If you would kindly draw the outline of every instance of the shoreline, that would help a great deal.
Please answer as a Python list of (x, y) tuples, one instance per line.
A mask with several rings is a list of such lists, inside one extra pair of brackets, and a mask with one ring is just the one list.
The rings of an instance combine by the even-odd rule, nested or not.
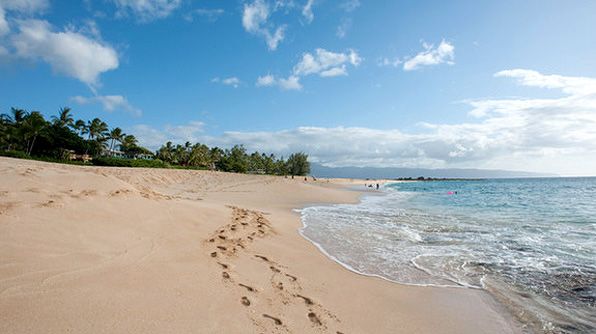
[[(349, 271), (362, 276), (381, 279), (396, 284), (409, 286), (426, 287), (451, 288), (464, 288), (475, 289), (485, 291), (484, 287), (469, 286), (453, 281), (453, 285), (427, 284), (419, 284), (402, 282), (385, 277), (381, 275), (362, 272), (343, 262), (326, 251), (321, 245), (304, 234), (303, 231), (308, 225), (299, 217), (302, 225), (298, 230), (299, 235), (312, 244), (322, 253), (331, 260), (335, 262)], [(340, 204), (350, 204), (348, 203), (336, 203), (332, 204), (328, 203), (320, 203), (309, 205), (294, 210), (299, 213), (302, 209), (314, 206), (330, 206)], [(384, 194), (377, 192), (373, 193), (365, 193), (361, 194), (361, 198), (358, 201), (361, 202), (363, 196), (381, 196)], [(420, 269), (414, 264), (418, 269), (424, 272), (424, 270)], [(354, 189), (348, 189), (352, 190), (359, 191)]]
[(469, 289), (446, 289), (429, 286), (409, 286), (376, 277), (358, 275), (330, 259), (300, 233), (302, 222), (298, 213), (291, 210), (315, 203), (354, 203), (364, 191), (346, 191), (340, 181), (306, 182), (275, 177), (212, 172), (67, 166), (0, 158), (0, 206), (0, 296), (1, 330), (7, 332), (118, 332), (303, 333), (393, 333), (397, 331), (423, 333), (521, 333), (514, 320), (500, 313), (499, 306), (486, 292)]

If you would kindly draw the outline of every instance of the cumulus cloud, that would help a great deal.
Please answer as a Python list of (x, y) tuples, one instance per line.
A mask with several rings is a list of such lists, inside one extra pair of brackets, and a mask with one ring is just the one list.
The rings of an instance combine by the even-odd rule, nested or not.
[(167, 17), (181, 5), (181, 0), (111, 0), (117, 6), (117, 16), (123, 17), (131, 14), (135, 16), (139, 21), (146, 22)]
[(305, 18), (308, 23), (311, 23), (314, 19), (314, 14), (312, 10), (312, 8), (314, 4), (314, 0), (307, 0), (302, 10), (302, 14)]
[(208, 21), (210, 22), (214, 22), (218, 20), (220, 16), (221, 16), (225, 13), (224, 9), (217, 8), (215, 9), (199, 8), (191, 11), (185, 15), (184, 14), (184, 19), (190, 22), (194, 21), (194, 17), (197, 16), (203, 18)]
[(275, 86), (279, 87), (284, 90), (301, 90), (302, 86), (299, 80), (299, 77), (292, 75), (286, 78), (278, 78), (270, 74), (258, 77), (255, 85), (258, 87), (270, 87)]
[(269, 50), (276, 50), (279, 44), (285, 37), (285, 32), (286, 26), (282, 25), (275, 27), (270, 27), (268, 20), (271, 13), (271, 9), (268, 3), (263, 0), (256, 0), (251, 3), (244, 4), (242, 19), (242, 23), (245, 30), (250, 33), (265, 38)]
[(272, 86), (275, 84), (276, 80), (276, 78), (272, 75), (268, 74), (268, 75), (261, 76), (257, 78), (256, 85), (258, 87), (263, 87)]
[(231, 86), (232, 86), (235, 88), (236, 88), (241, 84), (241, 80), (239, 78), (235, 77), (224, 78), (222, 79), (218, 77), (216, 77), (211, 80), (211, 81), (215, 83), (220, 83), (224, 85)]
[(136, 116), (141, 116), (141, 110), (131, 105), (125, 97), (121, 95), (95, 95), (97, 96), (90, 97), (76, 96), (71, 98), (71, 100), (81, 105), (85, 105), (94, 104), (98, 103), (102, 105), (103, 109), (109, 112), (120, 110), (125, 111), (131, 113)]
[[(29, 15), (45, 11), (49, 5), (48, 0), (2, 0), (0, 3), (0, 37), (7, 35), (10, 31), (10, 26), (8, 20), (6, 16), (8, 11)], [(5, 47), (0, 46), (4, 51), (7, 55), (8, 52)]]
[(294, 74), (298, 76), (303, 76), (313, 74), (317, 74), (321, 76), (326, 76), (343, 75), (347, 74), (345, 67), (348, 65), (357, 66), (361, 63), (362, 59), (355, 50), (349, 50), (345, 53), (336, 53), (319, 48), (316, 49), (314, 54), (308, 53), (304, 53), (300, 62), (293, 69)]
[(87, 36), (82, 33), (73, 30), (55, 31), (47, 21), (31, 20), (18, 21), (19, 32), (12, 36), (12, 43), (15, 49), (15, 55), (22, 58), (36, 60), (41, 60), (49, 64), (55, 72), (75, 78), (87, 84), (91, 87), (97, 86), (100, 74), (115, 69), (119, 66), (118, 54), (111, 46), (95, 38)]
[(0, 6), (6, 10), (12, 10), (17, 11), (22, 13), (26, 13), (30, 14), (46, 10), (49, 6), (49, 0), (0, 0)]
[(307, 52), (303, 54), (302, 59), (293, 67), (292, 74), (285, 78), (277, 78), (270, 74), (257, 78), (256, 87), (266, 87), (277, 86), (285, 90), (299, 90), (303, 88), (299, 78), (310, 75), (318, 75), (321, 77), (332, 77), (348, 75), (347, 66), (358, 66), (362, 61), (362, 59), (355, 50), (351, 49), (344, 53), (335, 53), (318, 47), (314, 54)]
[[(499, 78), (513, 78), (521, 85), (560, 91), (561, 97), (541, 99), (524, 98), (510, 99), (486, 99), (465, 101), (470, 107), (470, 121), (457, 124), (423, 123), (417, 133), (409, 133), (396, 129), (383, 130), (353, 127), (307, 127), (269, 132), (238, 132), (230, 131), (218, 136), (211, 136), (198, 132), (194, 133), (195, 141), (226, 147), (242, 143), (249, 149), (287, 155), (289, 152), (304, 151), (310, 155), (312, 160), (332, 166), (369, 166), (501, 168), (567, 174), (565, 175), (592, 174), (596, 168), (596, 78), (547, 75), (532, 70), (516, 69), (498, 72), (494, 75)], [(271, 82), (271, 78), (263, 77), (263, 83)]]
[(403, 64), (403, 69), (406, 71), (416, 70), (424, 66), (436, 65), (445, 63), (450, 65), (454, 64), (454, 60), (455, 54), (454, 55), (455, 47), (450, 43), (443, 40), (436, 48), (433, 44), (423, 43), (424, 50), (413, 57), (406, 59)]
[(552, 89), (560, 89), (565, 93), (571, 95), (587, 95), (596, 93), (596, 87), (594, 78), (578, 77), (570, 77), (558, 75), (545, 75), (533, 70), (519, 69), (514, 69), (510, 70), (506, 70), (495, 73), (495, 77), (508, 77), (517, 79), (519, 84), (529, 86)]

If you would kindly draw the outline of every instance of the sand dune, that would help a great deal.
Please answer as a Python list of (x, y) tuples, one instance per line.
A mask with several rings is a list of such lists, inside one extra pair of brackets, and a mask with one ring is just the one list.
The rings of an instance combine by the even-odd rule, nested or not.
[(346, 190), (335, 181), (305, 182), (301, 179), (199, 171), (82, 167), (0, 158), (0, 332), (5, 333), (401, 333), (509, 333), (518, 331), (487, 294), (477, 290), (404, 286), (352, 273), (327, 258), (298, 234), (299, 216), (291, 210), (311, 203), (356, 201), (361, 193)]

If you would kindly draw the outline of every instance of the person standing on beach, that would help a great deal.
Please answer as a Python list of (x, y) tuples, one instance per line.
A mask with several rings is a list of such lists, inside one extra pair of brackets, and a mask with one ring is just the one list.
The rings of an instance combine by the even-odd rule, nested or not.
[(376, 186), (376, 190), (379, 190), (379, 185), (377, 182)]

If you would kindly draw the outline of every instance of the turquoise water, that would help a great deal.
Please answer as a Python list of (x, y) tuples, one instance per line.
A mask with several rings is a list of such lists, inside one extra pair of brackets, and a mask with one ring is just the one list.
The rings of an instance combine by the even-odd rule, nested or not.
[(596, 178), (552, 178), (548, 179), (519, 179), (501, 180), (405, 182), (386, 185), (384, 195), (364, 197), (361, 203), (352, 205), (313, 206), (302, 210), (303, 227), (302, 234), (315, 243), (330, 256), (351, 269), (364, 274), (375, 275), (406, 284), (446, 286), (485, 289), (491, 293), (522, 321), (528, 331), (551, 333), (581, 333), (596, 332)]

